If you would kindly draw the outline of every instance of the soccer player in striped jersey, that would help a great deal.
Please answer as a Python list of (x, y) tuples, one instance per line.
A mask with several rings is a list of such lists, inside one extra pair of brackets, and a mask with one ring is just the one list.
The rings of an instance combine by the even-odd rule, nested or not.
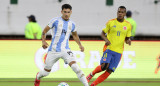
[(71, 20), (69, 19), (72, 12), (72, 8), (69, 4), (65, 4), (63, 5), (62, 6), (62, 12), (61, 10), (62, 15), (61, 17), (53, 18), (49, 23), (44, 29), (42, 35), (42, 46), (45, 50), (48, 46), (48, 44), (45, 39), (46, 39), (46, 33), (51, 29), (52, 36), (52, 40), (48, 50), (47, 57), (45, 61), (45, 65), (44, 70), (41, 71), (37, 73), (34, 85), (37, 86), (41, 85), (40, 84), (40, 79), (45, 76), (49, 75), (50, 72), (53, 65), (61, 58), (63, 59), (65, 63), (69, 64), (69, 65), (72, 69), (77, 75), (77, 76), (81, 82), (82, 82), (84, 86), (88, 86), (88, 83), (86, 78), (83, 72), (76, 63), (75, 57), (74, 56), (72, 52), (69, 47), (69, 38), (71, 33), (72, 35), (74, 40), (75, 40), (79, 47), (82, 52), (84, 51), (84, 48), (81, 43), (75, 27), (75, 23)]
[[(102, 82), (113, 72), (114, 72), (118, 65), (122, 55), (124, 42), (127, 44), (131, 45), (131, 39), (130, 41), (131, 31), (131, 24), (124, 19), (124, 18), (126, 14), (126, 8), (124, 6), (120, 6), (118, 9), (117, 14), (117, 18), (111, 20), (107, 22), (106, 26), (102, 31), (101, 36), (105, 42), (105, 45), (103, 51), (103, 55), (100, 62), (100, 65), (98, 66), (86, 77), (88, 81), (89, 82), (93, 76), (97, 73), (104, 71), (104, 73), (99, 76), (90, 86), (95, 86)], [(107, 37), (105, 36), (106, 34), (107, 36)]]

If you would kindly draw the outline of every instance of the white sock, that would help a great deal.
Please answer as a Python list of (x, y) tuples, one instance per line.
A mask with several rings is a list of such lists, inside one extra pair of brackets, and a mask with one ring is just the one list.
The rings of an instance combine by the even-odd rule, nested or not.
[(44, 70), (43, 70), (39, 72), (37, 76), (38, 81), (39, 80), (43, 77), (48, 76), (50, 72), (48, 72)]
[(79, 66), (75, 63), (71, 65), (72, 70), (77, 74), (77, 76), (81, 82), (82, 82), (84, 86), (89, 86), (85, 76), (83, 72), (80, 70)]

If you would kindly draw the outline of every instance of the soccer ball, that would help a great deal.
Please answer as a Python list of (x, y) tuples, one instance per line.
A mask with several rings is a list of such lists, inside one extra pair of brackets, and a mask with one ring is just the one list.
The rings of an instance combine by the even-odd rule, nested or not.
[(62, 83), (58, 84), (58, 86), (70, 86), (65, 82), (60, 82)]

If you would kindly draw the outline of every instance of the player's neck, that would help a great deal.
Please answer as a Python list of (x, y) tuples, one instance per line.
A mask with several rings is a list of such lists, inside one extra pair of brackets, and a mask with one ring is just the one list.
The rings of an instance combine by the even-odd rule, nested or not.
[(119, 22), (123, 22), (124, 21), (124, 17), (123, 19), (119, 19), (117, 18), (118, 23)]
[(70, 19), (65, 19), (62, 17), (63, 20), (68, 21)]

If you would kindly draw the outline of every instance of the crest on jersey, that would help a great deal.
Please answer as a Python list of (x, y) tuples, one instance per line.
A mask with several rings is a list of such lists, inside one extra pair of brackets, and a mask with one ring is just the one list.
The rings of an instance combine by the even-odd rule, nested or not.
[(125, 26), (122, 28), (125, 30), (128, 28)]
[(106, 61), (106, 58), (104, 58), (103, 61)]

